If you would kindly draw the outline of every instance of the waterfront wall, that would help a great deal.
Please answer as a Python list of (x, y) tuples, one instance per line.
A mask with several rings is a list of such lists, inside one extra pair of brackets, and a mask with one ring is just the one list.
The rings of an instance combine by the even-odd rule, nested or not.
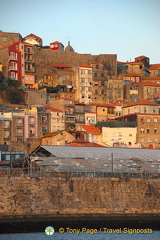
[(97, 178), (73, 178), (55, 177), (35, 178), (31, 178), (26, 176), (22, 177), (10, 177), (6, 176), (4, 177), (0, 177), (0, 219), (3, 219), (7, 217), (11, 218), (18, 217), (31, 217), (35, 215), (41, 216), (42, 215), (56, 216), (65, 215), (69, 216), (73, 215), (77, 216), (81, 214), (100, 215), (104, 215), (131, 214), (160, 214), (160, 179), (141, 179)]

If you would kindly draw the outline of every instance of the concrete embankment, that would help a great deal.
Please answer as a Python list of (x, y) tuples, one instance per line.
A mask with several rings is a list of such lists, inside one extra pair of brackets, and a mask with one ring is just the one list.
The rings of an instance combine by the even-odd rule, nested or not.
[(85, 178), (81, 177), (73, 178), (56, 177), (34, 178), (24, 176), (16, 177), (0, 177), (0, 224), (10, 223), (41, 222), (57, 222), (61, 223), (70, 220), (70, 222), (82, 221), (87, 222), (92, 221), (96, 222), (113, 221), (138, 221), (156, 222), (160, 220), (160, 179), (150, 179), (132, 178), (128, 179), (110, 178)]

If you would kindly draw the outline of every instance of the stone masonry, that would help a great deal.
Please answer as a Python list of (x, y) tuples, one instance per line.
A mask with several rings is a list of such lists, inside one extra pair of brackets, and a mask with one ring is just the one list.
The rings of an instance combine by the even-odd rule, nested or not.
[(14, 218), (19, 216), (23, 218), (23, 216), (27, 217), (31, 217), (35, 215), (41, 216), (43, 215), (58, 216), (62, 215), (65, 216), (77, 216), (80, 214), (87, 215), (85, 214), (104, 216), (110, 215), (113, 216), (119, 214), (124, 214), (128, 215), (132, 214), (136, 215), (141, 214), (160, 214), (160, 179), (142, 179), (96, 178), (71, 178), (57, 177), (31, 178), (26, 176), (14, 177), (4, 177), (0, 176), (0, 213), (1, 219), (8, 217)]

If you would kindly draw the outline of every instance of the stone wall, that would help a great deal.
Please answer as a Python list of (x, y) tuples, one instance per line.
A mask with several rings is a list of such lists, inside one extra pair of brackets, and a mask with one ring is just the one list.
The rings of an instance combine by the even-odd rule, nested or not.
[(22, 41), (22, 36), (18, 33), (3, 32), (0, 32), (0, 47), (3, 47), (8, 45), (13, 42), (20, 41)]
[(47, 98), (47, 94), (46, 89), (36, 90), (38, 89), (25, 89), (26, 97), (26, 104), (29, 105), (42, 104), (46, 104)]
[(160, 179), (133, 179), (105, 178), (69, 178), (57, 177), (31, 178), (26, 176), (22, 177), (4, 177), (0, 176), (0, 214), (1, 218), (12, 216), (12, 217), (19, 216), (31, 217), (35, 215), (48, 215), (52, 216), (65, 215), (69, 216), (71, 215), (88, 214), (95, 215), (93, 214), (102, 215), (133, 214), (160, 214), (160, 191), (159, 187), (160, 183)]
[(108, 71), (108, 74), (113, 75), (117, 75), (117, 55), (115, 54), (103, 54), (97, 55), (85, 54), (81, 54), (73, 52), (68, 52), (56, 51), (49, 49), (45, 49), (37, 47), (34, 47), (34, 53), (35, 65), (38, 66), (45, 66), (49, 63), (55, 63), (68, 64), (74, 67), (80, 64), (89, 64), (97, 62), (100, 63), (104, 64), (104, 65)]

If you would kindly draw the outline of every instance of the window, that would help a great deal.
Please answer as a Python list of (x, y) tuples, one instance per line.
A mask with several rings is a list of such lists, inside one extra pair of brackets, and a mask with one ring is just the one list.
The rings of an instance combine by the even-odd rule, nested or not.
[(150, 128), (147, 128), (147, 134), (151, 133), (150, 132)]
[(118, 84), (118, 88), (121, 88), (121, 84), (119, 82)]
[(99, 65), (96, 65), (96, 69), (99, 69)]
[(153, 113), (155, 113), (155, 108), (153, 108)]
[(85, 86), (81, 87), (81, 91), (85, 91), (85, 87), (83, 87)]
[(154, 128), (154, 134), (158, 133), (158, 132), (157, 128)]
[(101, 73), (101, 77), (104, 77), (104, 73)]
[(133, 134), (129, 133), (129, 137), (132, 137), (132, 135)]
[(158, 123), (158, 118), (154, 118), (154, 123)]
[(142, 65), (141, 66), (140, 64), (139, 69), (142, 69)]
[(150, 138), (148, 138), (147, 141), (147, 143), (150, 143)]
[(113, 95), (113, 93), (111, 92), (109, 92), (109, 97), (112, 97)]
[(85, 82), (85, 79), (83, 78), (81, 78), (80, 82), (83, 83)]
[(150, 122), (150, 118), (148, 117), (147, 116), (146, 122), (149, 123)]
[(146, 113), (146, 107), (144, 107), (144, 113)]
[(91, 74), (91, 70), (88, 70), (88, 74)]
[(118, 98), (122, 97), (121, 96), (121, 92), (118, 92)]
[(141, 132), (143, 135), (144, 131), (144, 128), (141, 128), (140, 130), (140, 134)]
[(35, 124), (35, 117), (30, 116), (29, 119), (29, 124)]
[(94, 73), (94, 77), (97, 77), (97, 73)]
[(81, 74), (85, 74), (85, 70), (83, 68), (81, 71)]
[(113, 87), (112, 83), (109, 83), (109, 88), (113, 88)]
[(95, 90), (95, 94), (98, 94), (98, 90)]

